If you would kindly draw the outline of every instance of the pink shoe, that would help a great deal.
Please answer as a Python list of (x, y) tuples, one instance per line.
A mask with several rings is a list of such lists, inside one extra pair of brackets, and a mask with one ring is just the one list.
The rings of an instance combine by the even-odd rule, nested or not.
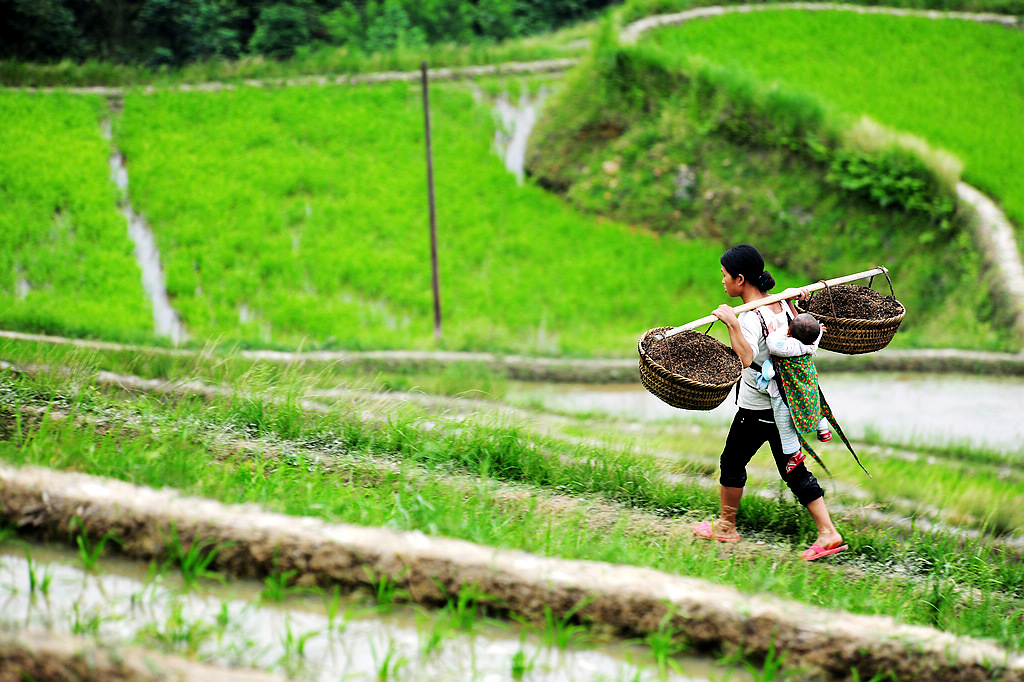
[(848, 545), (841, 545), (827, 550), (817, 543), (813, 543), (811, 547), (803, 551), (800, 555), (801, 558), (807, 561), (812, 561), (830, 555), (835, 554), (848, 549)]
[(832, 438), (832, 432), (828, 429), (817, 431), (817, 439), (821, 442), (829, 442)]
[(722, 542), (738, 542), (740, 538), (730, 538), (716, 535), (711, 522), (707, 521), (703, 521), (693, 526), (693, 533), (698, 537), (709, 540), (713, 539)]

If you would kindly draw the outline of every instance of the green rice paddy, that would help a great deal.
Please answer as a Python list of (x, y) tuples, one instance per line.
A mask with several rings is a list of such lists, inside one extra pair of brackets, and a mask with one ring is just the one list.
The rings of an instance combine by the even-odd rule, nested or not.
[(152, 312), (145, 298), (123, 215), (119, 214), (117, 190), (110, 178), (110, 146), (101, 133), (101, 121), (110, 115), (102, 98), (52, 94), (2, 93), (0, 102), (0, 193), (0, 324), (8, 328), (83, 336), (101, 336), (126, 339), (151, 338)]
[[(179, 93), (128, 96), (118, 135), (131, 165), (133, 199), (152, 224), (164, 259), (169, 293), (194, 337), (232, 337), (254, 345), (297, 344), (351, 348), (420, 348), (433, 345), (430, 255), (421, 95), (418, 88), (401, 84), (359, 88), (244, 89), (213, 94)], [(686, 243), (631, 231), (627, 226), (580, 215), (536, 186), (519, 187), (491, 150), (494, 124), (487, 106), (475, 106), (469, 89), (437, 86), (432, 95), (432, 116), (444, 346), (450, 349), (516, 351), (555, 354), (615, 354), (631, 347), (640, 333), (676, 311), (699, 310), (717, 296), (717, 247), (701, 242)]]

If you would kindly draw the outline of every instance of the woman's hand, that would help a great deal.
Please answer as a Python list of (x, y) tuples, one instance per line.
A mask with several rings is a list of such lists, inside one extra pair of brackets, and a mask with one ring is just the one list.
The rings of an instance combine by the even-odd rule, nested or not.
[(732, 307), (727, 304), (723, 304), (711, 312), (712, 314), (729, 327), (738, 324), (738, 319)]
[(807, 287), (795, 288), (791, 287), (782, 292), (783, 296), (787, 299), (805, 300), (810, 296), (810, 292)]

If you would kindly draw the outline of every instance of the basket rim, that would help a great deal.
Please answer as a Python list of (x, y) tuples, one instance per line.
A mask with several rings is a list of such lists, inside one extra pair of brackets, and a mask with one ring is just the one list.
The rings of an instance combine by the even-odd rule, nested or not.
[(676, 383), (681, 383), (695, 387), (713, 389), (722, 389), (729, 388), (736, 384), (742, 376), (743, 367), (741, 362), (737, 361), (740, 365), (740, 369), (735, 379), (727, 383), (713, 384), (697, 381), (670, 371), (654, 361), (647, 353), (642, 344), (651, 334), (673, 328), (666, 326), (653, 328), (644, 333), (638, 342), (638, 350), (641, 357), (641, 362), (650, 370), (660, 375), (662, 379), (670, 380)]
[(839, 323), (852, 324), (857, 324), (867, 326), (887, 326), (901, 321), (904, 317), (906, 313), (906, 308), (898, 300), (892, 299), (899, 305), (903, 312), (895, 316), (877, 319), (839, 317), (823, 313), (812, 312), (802, 305), (802, 301), (796, 304), (799, 311), (808, 313), (820, 320), (832, 320)]

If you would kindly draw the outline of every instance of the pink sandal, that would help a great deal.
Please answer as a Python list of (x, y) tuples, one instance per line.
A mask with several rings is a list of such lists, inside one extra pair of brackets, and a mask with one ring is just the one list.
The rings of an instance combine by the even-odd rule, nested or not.
[(719, 536), (714, 533), (714, 529), (712, 523), (708, 521), (703, 521), (693, 527), (693, 533), (698, 537), (709, 540), (713, 539), (722, 542), (730, 543), (731, 542), (738, 542), (740, 538), (734, 538)]
[(812, 561), (830, 555), (835, 554), (848, 549), (848, 545), (842, 545), (834, 547), (835, 548), (826, 549), (817, 543), (813, 543), (809, 549), (803, 551), (800, 555), (801, 558), (807, 561)]

